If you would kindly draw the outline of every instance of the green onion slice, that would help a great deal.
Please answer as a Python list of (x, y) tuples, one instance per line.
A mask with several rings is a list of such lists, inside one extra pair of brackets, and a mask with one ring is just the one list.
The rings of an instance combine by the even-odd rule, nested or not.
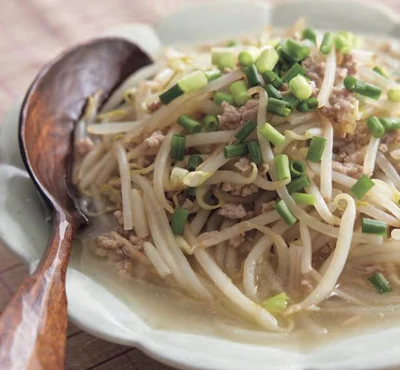
[(161, 94), (160, 94), (159, 98), (161, 102), (165, 105), (169, 104), (170, 102), (184, 93), (184, 92), (177, 83), (175, 85)]
[(366, 122), (368, 128), (372, 136), (376, 138), (381, 138), (385, 133), (385, 128), (384, 126), (379, 119), (375, 116), (372, 116), (368, 118)]
[(375, 273), (375, 274), (369, 277), (368, 279), (375, 287), (381, 294), (391, 292), (392, 290), (391, 286), (389, 282), (384, 276), (382, 273)]
[(248, 149), (246, 144), (242, 143), (244, 144), (232, 144), (225, 146), (223, 151), (224, 153), (224, 157), (227, 159), (245, 155), (248, 153)]
[(317, 163), (321, 162), (321, 160), (325, 147), (327, 141), (325, 138), (313, 136), (311, 140), (307, 154), (307, 159), (311, 162)]
[(293, 214), (289, 209), (286, 204), (283, 200), (280, 200), (275, 206), (275, 208), (279, 215), (280, 215), (287, 225), (292, 225), (296, 223), (297, 221), (296, 217)]
[(265, 123), (265, 124), (261, 126), (259, 130), (261, 134), (262, 134), (264, 138), (272, 143), (276, 146), (281, 144), (285, 141), (285, 137), (271, 125), (269, 123)]
[(316, 204), (316, 199), (314, 195), (312, 194), (301, 193), (293, 192), (295, 193), (291, 193), (291, 195), (296, 204), (303, 205), (310, 205), (315, 206)]
[(375, 184), (372, 180), (365, 175), (362, 175), (360, 178), (350, 189), (354, 196), (359, 200), (361, 200), (364, 196)]
[(183, 235), (186, 221), (188, 217), (189, 213), (189, 211), (185, 208), (180, 207), (176, 207), (172, 216), (171, 223), (171, 228), (174, 234), (177, 235)]
[(289, 166), (289, 159), (287, 155), (285, 154), (278, 154), (274, 159), (274, 161), (276, 173), (278, 180), (283, 180), (290, 179), (291, 177)]
[(362, 218), (362, 232), (365, 233), (375, 234), (379, 235), (386, 236), (387, 234), (388, 227), (386, 223), (381, 221), (367, 218)]
[(351, 91), (370, 98), (375, 100), (379, 100), (380, 97), (382, 92), (382, 89), (378, 87), (364, 82), (359, 80), (352, 76), (347, 76), (344, 80), (344, 84), (346, 88), (347, 89)]
[(226, 102), (231, 105), (233, 104), (234, 100), (233, 101), (233, 96), (230, 94), (222, 92), (216, 92), (213, 99), (216, 104), (220, 105), (224, 102)]
[(280, 293), (270, 297), (262, 302), (262, 307), (266, 310), (272, 314), (282, 313), (286, 308), (287, 307), (288, 299), (287, 295), (283, 292), (281, 293)]
[(170, 155), (172, 160), (179, 161), (184, 159), (185, 151), (185, 146), (186, 140), (185, 136), (174, 134), (171, 139), (171, 151)]
[(235, 135), (235, 138), (241, 143), (252, 133), (257, 126), (257, 123), (254, 121), (247, 121), (244, 126), (243, 125)]
[(303, 175), (301, 176), (296, 178), (291, 181), (286, 187), (289, 193), (298, 192), (301, 190), (302, 190), (310, 185), (310, 181), (308, 177), (309, 176)]
[(207, 131), (217, 131), (219, 128), (219, 121), (217, 116), (216, 115), (208, 114), (204, 117), (203, 121), (204, 129)]
[(193, 171), (203, 162), (202, 157), (198, 154), (193, 154), (191, 155), (190, 155), (188, 163), (188, 169), (189, 171)]
[(177, 123), (180, 125), (186, 130), (191, 133), (197, 133), (201, 131), (202, 126), (199, 122), (188, 115), (182, 115), (178, 118)]
[(306, 165), (304, 161), (298, 160), (293, 160), (295, 161), (291, 161), (289, 166), (291, 174), (292, 177), (295, 178), (299, 177), (305, 174), (306, 172)]
[(258, 167), (259, 166), (263, 163), (261, 148), (259, 143), (257, 142), (259, 141), (252, 141), (247, 143), (248, 150), (250, 157), (251, 161), (255, 163)]

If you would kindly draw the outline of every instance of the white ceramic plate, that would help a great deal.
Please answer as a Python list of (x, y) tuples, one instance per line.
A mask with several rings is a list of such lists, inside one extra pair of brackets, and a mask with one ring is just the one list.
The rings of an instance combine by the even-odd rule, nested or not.
[[(79, 262), (79, 246), (76, 244), (67, 276), (67, 293), (69, 304), (69, 314), (74, 323), (92, 334), (110, 341), (137, 347), (158, 360), (179, 368), (192, 369), (238, 370), (243, 369), (380, 369), (400, 366), (400, 355), (396, 345), (400, 336), (400, 327), (335, 342), (315, 349), (307, 353), (264, 346), (247, 344), (231, 341), (212, 335), (212, 320), (198, 312), (188, 312), (178, 298), (173, 306), (162, 292), (157, 292), (150, 301), (143, 298), (142, 292), (146, 289), (143, 285), (116, 279), (110, 274), (98, 272), (102, 265), (92, 268), (92, 263)], [(148, 26), (139, 24), (129, 25), (107, 32), (107, 34), (123, 36), (136, 41), (152, 55), (156, 55), (162, 44), (198, 42), (261, 29), (269, 22), (278, 26), (288, 25), (301, 15), (306, 16), (311, 25), (323, 29), (345, 29), (385, 36), (400, 37), (400, 27), (397, 16), (387, 9), (358, 2), (310, 0), (287, 3), (274, 7), (263, 4), (240, 1), (202, 3), (164, 18), (153, 29)], [(19, 102), (7, 115), (0, 127), (0, 231), (0, 237), (8, 247), (23, 259), (32, 271), (43, 252), (50, 234), (47, 210), (37, 193), (22, 165), (17, 141)], [(204, 330), (197, 328), (195, 333), (184, 332), (188, 316), (194, 315)]]

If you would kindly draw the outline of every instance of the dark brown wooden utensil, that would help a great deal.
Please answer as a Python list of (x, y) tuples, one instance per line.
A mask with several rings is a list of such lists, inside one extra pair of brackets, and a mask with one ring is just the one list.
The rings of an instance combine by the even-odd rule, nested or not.
[(70, 196), (71, 192), (68, 179), (68, 162), (71, 157), (73, 128), (82, 111), (88, 97), (99, 90), (103, 91), (103, 99), (134, 71), (151, 62), (148, 56), (133, 43), (119, 38), (105, 38), (81, 45), (69, 51), (45, 67), (39, 74), (26, 95), (21, 111), (19, 136), (21, 153), (27, 169), (37, 188), (54, 210), (53, 225), (53, 233), (45, 253), (35, 273), (22, 284), (3, 313), (0, 318), (0, 368), (18, 370), (53, 370), (64, 369), (67, 320), (67, 305), (65, 291), (65, 277), (73, 238), (82, 220)]

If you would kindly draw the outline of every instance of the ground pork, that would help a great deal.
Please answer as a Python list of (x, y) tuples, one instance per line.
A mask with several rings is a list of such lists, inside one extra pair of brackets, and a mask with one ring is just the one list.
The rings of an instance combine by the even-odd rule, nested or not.
[(307, 77), (312, 81), (313, 81), (318, 89), (321, 87), (325, 72), (325, 61), (319, 52), (312, 52), (310, 56), (303, 61), (302, 65), (306, 72)]
[(237, 128), (241, 126), (246, 122), (250, 120), (256, 120), (257, 116), (258, 105), (258, 101), (254, 99), (250, 99), (243, 107), (237, 108), (233, 106), (226, 102), (223, 102), (221, 105), (223, 112), (218, 118), (220, 123), (220, 128), (223, 130), (232, 130)]
[(123, 212), (120, 210), (116, 210), (113, 214), (118, 224), (122, 226), (124, 224), (123, 219)]
[(381, 144), (382, 148), (380, 148), (382, 152), (386, 152), (393, 146), (400, 143), (400, 130), (389, 130), (381, 139)]
[(242, 236), (241, 234), (239, 235), (234, 237), (228, 240), (228, 245), (229, 247), (238, 248), (245, 242), (245, 238), (243, 234)]
[(348, 133), (352, 133), (354, 130), (356, 125), (357, 101), (353, 93), (345, 89), (333, 88), (332, 92), (330, 96), (328, 104), (325, 107), (321, 108), (321, 112), (328, 118), (333, 121), (335, 131), (338, 135), (342, 135)]
[(247, 184), (249, 185), (230, 183), (232, 182), (226, 182), (222, 183), (222, 190), (236, 196), (241, 196), (245, 197), (255, 193), (258, 192), (259, 188), (254, 184)]
[(265, 213), (266, 212), (274, 209), (276, 204), (276, 201), (274, 200), (266, 203), (262, 203), (261, 208), (261, 213)]
[(225, 204), (218, 210), (218, 214), (229, 219), (241, 219), (246, 217), (247, 216), (247, 212), (242, 204)]
[(332, 170), (340, 173), (354, 178), (360, 178), (363, 172), (363, 166), (360, 165), (355, 163), (347, 162), (341, 163), (336, 161), (332, 161)]
[(234, 167), (235, 167), (241, 171), (243, 173), (248, 172), (253, 169), (250, 163), (249, 159), (245, 158), (246, 157), (241, 157), (236, 163), (235, 161)]
[(113, 238), (109, 236), (98, 236), (96, 240), (96, 244), (99, 248), (104, 249), (109, 249), (114, 250), (120, 248), (122, 244), (118, 241), (117, 241)]
[(142, 144), (144, 148), (144, 155), (147, 156), (153, 155), (157, 154), (160, 148), (163, 141), (164, 141), (165, 137), (161, 131), (154, 131), (148, 138), (144, 139), (143, 144)]
[[(325, 58), (317, 51), (310, 54), (310, 56), (303, 61), (302, 64), (306, 72), (308, 78), (315, 83), (316, 89), (314, 89), (314, 93), (317, 94), (322, 84), (324, 78), (325, 72), (325, 67), (326, 65)], [(347, 75), (354, 75), (357, 73), (356, 64), (355, 60), (351, 54), (343, 55), (339, 53), (337, 57), (338, 61), (336, 72), (336, 84), (343, 80)]]
[(77, 141), (74, 146), (75, 146), (75, 153), (76, 151), (79, 155), (83, 156), (90, 152), (93, 149), (94, 145), (92, 140), (88, 137), (85, 138)]

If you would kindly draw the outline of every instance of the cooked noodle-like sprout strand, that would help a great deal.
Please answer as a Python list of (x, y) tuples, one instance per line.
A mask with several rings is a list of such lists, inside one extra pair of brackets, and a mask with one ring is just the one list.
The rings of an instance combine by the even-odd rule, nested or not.
[(333, 291), (338, 279), (342, 272), (348, 256), (351, 245), (356, 214), (356, 210), (355, 203), (352, 197), (347, 194), (342, 194), (335, 197), (334, 201), (337, 203), (341, 201), (347, 201), (347, 206), (343, 214), (339, 229), (339, 233), (335, 249), (332, 255), (332, 258), (326, 271), (321, 280), (313, 291), (304, 299), (299, 303), (292, 306), (286, 311), (286, 314), (291, 314), (297, 311), (304, 309), (313, 305), (317, 305), (321, 302)]
[(126, 153), (124, 149), (120, 143), (115, 143), (115, 151), (118, 163), (121, 180), (122, 209), (123, 213), (123, 222), (125, 230), (132, 230), (133, 226), (132, 212), (131, 189), (131, 183), (130, 170), (128, 161)]
[(333, 144), (333, 128), (332, 124), (328, 119), (324, 118), (323, 120), (324, 130), (324, 137), (326, 141), (325, 147), (322, 155), (321, 162), (320, 190), (322, 197), (326, 200), (330, 200), (332, 197), (332, 166)]
[(171, 274), (171, 272), (169, 268), (161, 257), (159, 253), (153, 244), (149, 242), (144, 242), (143, 246), (144, 252), (149, 259), (160, 275), (162, 277), (164, 277), (170, 274)]
[(141, 238), (146, 238), (149, 234), (148, 225), (144, 205), (143, 197), (140, 191), (136, 189), (132, 189), (131, 192), (132, 211), (132, 215), (133, 225), (137, 236)]
[(369, 177), (373, 174), (375, 167), (376, 159), (378, 152), (380, 143), (380, 139), (374, 137), (372, 135), (369, 143), (366, 149), (363, 166), (363, 173)]

